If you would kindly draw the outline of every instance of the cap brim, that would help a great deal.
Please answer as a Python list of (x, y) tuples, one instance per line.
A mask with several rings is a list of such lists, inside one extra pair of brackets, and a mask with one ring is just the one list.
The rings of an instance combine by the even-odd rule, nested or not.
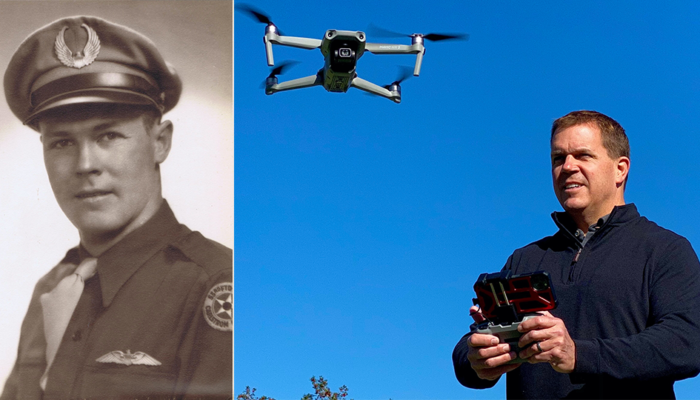
[(44, 112), (64, 106), (79, 104), (103, 103), (142, 105), (150, 105), (162, 112), (162, 107), (157, 104), (149, 97), (145, 95), (127, 90), (113, 89), (89, 89), (73, 92), (65, 93), (50, 99), (37, 106), (23, 123), (27, 124)]

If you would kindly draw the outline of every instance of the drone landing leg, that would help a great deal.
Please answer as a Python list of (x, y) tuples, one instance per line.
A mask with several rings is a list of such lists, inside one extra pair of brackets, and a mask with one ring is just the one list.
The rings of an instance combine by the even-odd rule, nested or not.
[(274, 66), (274, 59), (273, 54), (272, 43), (268, 40), (267, 36), (264, 36), (263, 39), (265, 46), (268, 66)]
[(425, 49), (423, 49), (423, 51), (416, 54), (416, 62), (414, 70), (414, 76), (419, 76), (422, 64), (423, 56), (425, 53)]

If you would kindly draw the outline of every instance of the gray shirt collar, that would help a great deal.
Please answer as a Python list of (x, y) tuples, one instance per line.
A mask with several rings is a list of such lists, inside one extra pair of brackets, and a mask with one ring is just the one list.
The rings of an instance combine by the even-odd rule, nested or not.
[(587, 234), (580, 229), (576, 229), (574, 233), (574, 237), (581, 243), (581, 247), (584, 247), (585, 245), (590, 239), (604, 224), (607, 220), (611, 214), (607, 214), (599, 219), (596, 223), (589, 226)]

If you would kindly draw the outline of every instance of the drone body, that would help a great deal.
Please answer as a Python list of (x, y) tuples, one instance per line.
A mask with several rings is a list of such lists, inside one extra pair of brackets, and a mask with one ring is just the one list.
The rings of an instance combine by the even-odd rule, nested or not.
[(315, 49), (320, 48), (325, 60), (324, 66), (314, 75), (279, 83), (276, 75), (281, 73), (290, 63), (284, 63), (273, 69), (265, 82), (265, 93), (269, 95), (283, 91), (322, 85), (328, 92), (346, 92), (351, 87), (355, 87), (366, 92), (387, 98), (397, 103), (401, 103), (401, 82), (409, 77), (407, 73), (389, 85), (381, 86), (360, 78), (356, 71), (357, 62), (366, 51), (375, 54), (416, 54), (416, 61), (413, 70), (413, 76), (419, 76), (425, 50), (424, 39), (437, 40), (466, 38), (467, 35), (419, 34), (405, 35), (387, 31), (383, 33), (412, 37), (412, 45), (373, 43), (366, 42), (366, 34), (361, 31), (327, 30), (321, 40), (301, 37), (284, 36), (266, 15), (245, 4), (238, 7), (267, 25), (263, 39), (265, 46), (268, 66), (274, 66), (273, 44), (306, 49)]

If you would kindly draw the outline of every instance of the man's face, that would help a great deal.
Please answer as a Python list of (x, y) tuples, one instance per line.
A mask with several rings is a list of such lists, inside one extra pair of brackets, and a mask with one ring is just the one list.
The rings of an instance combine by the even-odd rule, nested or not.
[(144, 222), (144, 215), (156, 209), (161, 201), (159, 173), (155, 164), (164, 161), (167, 151), (164, 156), (156, 134), (149, 134), (140, 115), (115, 116), (102, 113), (94, 116), (73, 117), (66, 115), (47, 119), (39, 122), (45, 164), (53, 191), (60, 207), (69, 219), (83, 235), (114, 236), (125, 231), (130, 231)]
[(583, 215), (595, 218), (599, 218), (609, 213), (615, 205), (623, 204), (624, 200), (621, 186), (627, 174), (628, 160), (625, 156), (621, 158), (624, 165), (620, 167), (620, 159), (612, 159), (603, 145), (601, 135), (597, 126), (585, 124), (573, 126), (557, 132), (551, 142), (552, 178), (555, 193), (564, 210), (573, 215)]

